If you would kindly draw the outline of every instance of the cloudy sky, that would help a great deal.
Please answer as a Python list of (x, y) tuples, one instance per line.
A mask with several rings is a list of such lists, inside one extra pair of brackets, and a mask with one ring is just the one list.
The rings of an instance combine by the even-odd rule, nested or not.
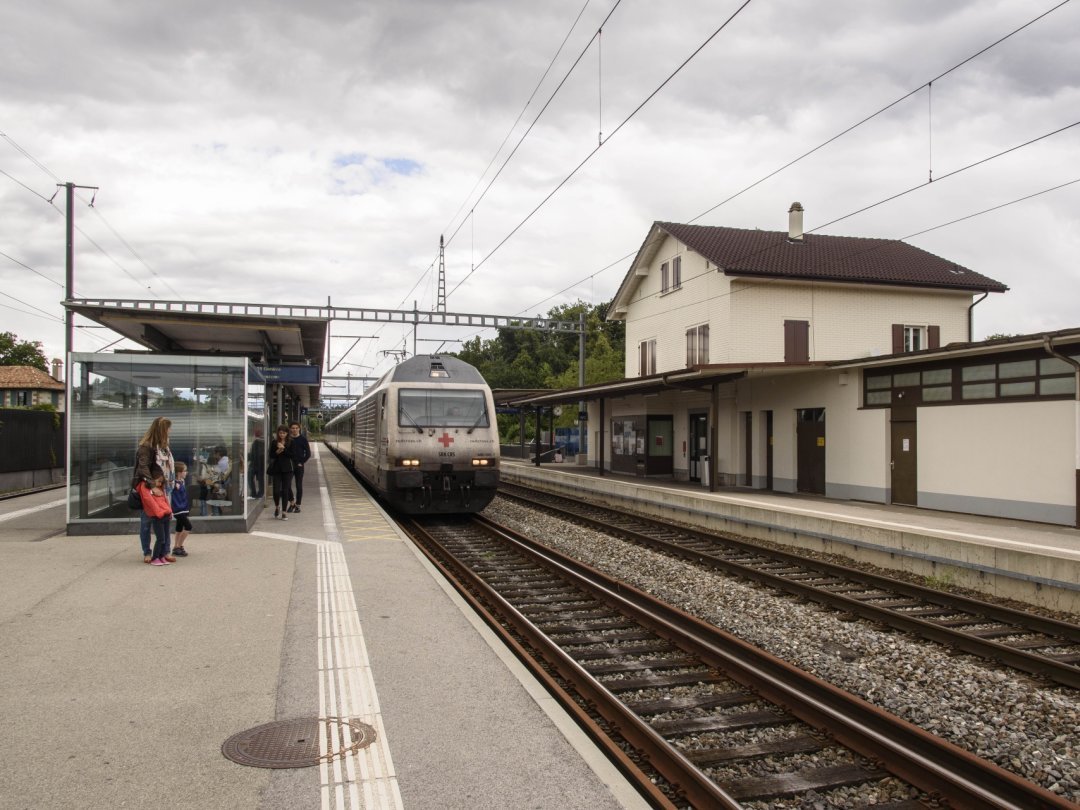
[[(784, 230), (791, 201), (803, 203), (807, 231), (907, 241), (1009, 285), (976, 308), (976, 337), (1080, 326), (1080, 181), (1080, 163), (1080, 125), (1080, 106), (1080, 2), (1068, 2), (998, 44), (994, 43), (1059, 4), (1060, 0), (688, 0), (669, 3), (608, 0), (312, 0), (308, 2), (188, 0), (171, 2), (44, 0), (7, 5), (0, 34), (0, 329), (43, 343), (49, 357), (63, 351), (64, 194), (52, 198), (58, 182), (100, 187), (77, 198), (75, 297), (275, 303), (434, 310), (439, 236), (446, 235), (447, 311), (503, 315), (544, 314), (554, 305), (610, 301), (653, 220)], [(386, 350), (412, 348), (412, 338), (398, 327), (336, 322), (334, 334), (366, 335), (335, 373), (374, 374), (387, 369)], [(103, 329), (78, 329), (75, 350), (95, 351), (117, 338)], [(432, 351), (438, 341), (473, 337), (475, 331), (435, 330), (420, 333), (419, 351)], [(888, 106), (882, 113), (779, 172), (785, 166)], [(353, 341), (333, 340), (331, 364)], [(939, 227), (1003, 204), (1001, 209)]]

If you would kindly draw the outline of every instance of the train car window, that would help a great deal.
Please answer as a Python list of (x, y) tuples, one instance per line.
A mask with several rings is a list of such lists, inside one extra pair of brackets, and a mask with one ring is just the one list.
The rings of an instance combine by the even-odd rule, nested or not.
[(399, 425), (406, 427), (412, 426), (425, 427), (460, 427), (465, 428), (488, 427), (489, 421), (483, 390), (449, 390), (437, 389), (399, 389)]

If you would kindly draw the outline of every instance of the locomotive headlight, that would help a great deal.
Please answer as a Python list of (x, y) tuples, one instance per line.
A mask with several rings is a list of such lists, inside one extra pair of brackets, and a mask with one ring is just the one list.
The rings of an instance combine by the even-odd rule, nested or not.
[(490, 464), (490, 460), (486, 458), (476, 458), (472, 459), (472, 466), (487, 466)]
[(419, 459), (412, 459), (406, 458), (399, 460), (399, 465), (407, 467), (418, 467), (420, 463)]

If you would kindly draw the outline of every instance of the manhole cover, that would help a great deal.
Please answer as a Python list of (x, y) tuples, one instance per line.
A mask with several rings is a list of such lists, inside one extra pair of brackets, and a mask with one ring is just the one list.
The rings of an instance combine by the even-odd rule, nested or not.
[[(331, 761), (370, 745), (377, 738), (374, 727), (356, 720), (332, 717), (328, 718), (304, 718), (267, 723), (231, 736), (222, 745), (223, 756), (243, 765), (267, 768), (297, 768), (314, 766), (323, 761)], [(327, 754), (320, 754), (320, 735), (326, 740)]]

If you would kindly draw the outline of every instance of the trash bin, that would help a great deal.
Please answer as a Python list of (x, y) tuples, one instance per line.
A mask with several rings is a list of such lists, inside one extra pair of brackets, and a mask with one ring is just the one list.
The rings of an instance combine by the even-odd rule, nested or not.
[(702, 455), (699, 460), (701, 482), (703, 487), (708, 487), (710, 484), (710, 460), (708, 455)]

